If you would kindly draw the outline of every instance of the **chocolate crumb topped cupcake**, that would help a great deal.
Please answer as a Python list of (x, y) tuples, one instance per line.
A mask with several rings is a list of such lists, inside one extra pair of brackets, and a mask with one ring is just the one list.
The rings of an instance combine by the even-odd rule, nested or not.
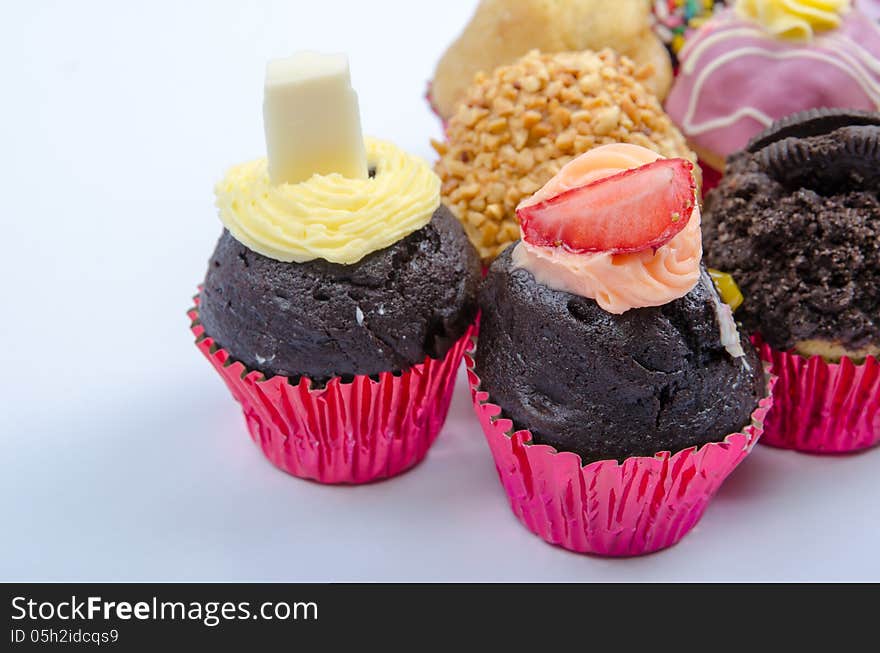
[(294, 475), (329, 483), (361, 483), (394, 476), (423, 459), (445, 420), (456, 374), (477, 311), (476, 295), (481, 273), (480, 260), (458, 221), (440, 202), (440, 181), (427, 164), (390, 143), (362, 137), (356, 96), (351, 88), (346, 57), (303, 53), (268, 64), (266, 80), (264, 114), (268, 157), (233, 166), (214, 190), (223, 230), (191, 318), (198, 347), (220, 373), (243, 410), (252, 437), (272, 463)]
[[(877, 406), (880, 383), (874, 370), (880, 344), (880, 113), (824, 109), (796, 114), (779, 121), (752, 140), (746, 149), (730, 157), (723, 182), (707, 196), (704, 226), (707, 263), (733, 276), (745, 299), (736, 316), (763, 341), (765, 357), (790, 372), (780, 376), (776, 406), (767, 426), (767, 443), (814, 451), (839, 451), (865, 447), (880, 439), (880, 413)], [(816, 387), (809, 387), (807, 370), (823, 369)], [(830, 383), (841, 373), (840, 383)]]
[(834, 361), (845, 355), (858, 359), (880, 352), (880, 202), (877, 191), (880, 174), (880, 115), (834, 109), (802, 113), (777, 124), (758, 136), (745, 151), (731, 157), (729, 170), (718, 189), (708, 195), (705, 211), (706, 258), (710, 265), (733, 275), (746, 299), (738, 316), (751, 331), (757, 331), (772, 347), (785, 350), (794, 348), (807, 356), (817, 352)]
[(475, 405), (515, 512), (529, 528), (551, 542), (579, 551), (628, 556), (670, 546), (687, 532), (721, 482), (745, 456), (760, 435), (767, 391), (763, 367), (747, 336), (739, 333), (729, 306), (722, 302), (702, 262), (700, 215), (692, 163), (683, 159), (665, 159), (647, 148), (626, 144), (601, 146), (573, 160), (533, 196), (518, 205), (522, 239), (502, 253), (491, 266), (480, 293), (481, 332), (470, 373)]

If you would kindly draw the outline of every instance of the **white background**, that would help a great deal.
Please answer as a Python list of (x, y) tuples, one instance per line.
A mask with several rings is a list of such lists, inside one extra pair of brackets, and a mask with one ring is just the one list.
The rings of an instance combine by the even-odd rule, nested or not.
[(0, 580), (572, 580), (880, 580), (880, 450), (849, 457), (821, 458), (759, 447), (724, 486), (696, 529), (674, 549), (638, 559), (611, 560), (580, 556), (547, 545), (520, 526), (510, 511), (460, 378), (448, 423), (425, 463), (400, 478), (364, 487), (326, 487), (290, 477), (272, 467), (251, 443), (236, 405), (220, 379), (194, 347), (185, 312), (221, 228), (213, 208), (212, 186), (228, 165), (263, 154), (261, 91), (265, 60), (305, 48), (349, 52), (366, 131), (431, 159), (429, 139), (441, 133), (422, 96), (436, 59), (466, 20), (474, 1), (402, 1), (153, 2), (32, 2), (4, 5), (0, 43), (0, 418)]

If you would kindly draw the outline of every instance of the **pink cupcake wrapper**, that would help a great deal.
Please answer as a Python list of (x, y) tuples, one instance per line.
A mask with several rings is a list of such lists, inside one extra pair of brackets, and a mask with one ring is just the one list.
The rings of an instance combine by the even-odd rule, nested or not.
[(197, 346), (225, 381), (233, 396), (241, 405), (251, 437), (273, 464), (292, 475), (325, 483), (365, 483), (399, 474), (421, 461), (436, 438), (446, 418), (458, 368), (473, 327), (453, 346), (442, 360), (427, 359), (401, 373), (380, 373), (378, 382), (367, 376), (356, 376), (350, 383), (334, 377), (324, 387), (312, 389), (312, 380), (304, 377), (294, 384), (285, 376), (264, 377), (261, 372), (247, 369), (241, 362), (233, 361), (226, 350), (217, 347), (198, 321), (198, 296), (194, 308), (189, 311)]
[(766, 421), (763, 442), (768, 445), (816, 453), (837, 453), (852, 452), (880, 444), (880, 362), (870, 355), (862, 364), (855, 364), (846, 357), (839, 363), (828, 363), (818, 356), (806, 358), (795, 353), (775, 350), (756, 334), (752, 339), (764, 361), (770, 364), (772, 373), (779, 378), (774, 390), (774, 408)]
[[(532, 434), (527, 430), (512, 431), (512, 420), (499, 418), (502, 408), (490, 402), (487, 392), (480, 390), (480, 381), (474, 370), (475, 343), (464, 354), (474, 406), (514, 513), (526, 527), (549, 543), (577, 552), (611, 556), (632, 556), (650, 553), (674, 545), (698, 522), (711, 498), (725, 479), (748, 454), (761, 435), (763, 420), (773, 401), (769, 391), (752, 415), (752, 422), (742, 432), (728, 435), (723, 441), (686, 449), (677, 453), (661, 452), (652, 457), (629, 457), (620, 464), (615, 460), (601, 460), (582, 466), (580, 456), (545, 445), (531, 444)], [(771, 376), (768, 384), (771, 389), (775, 381)]]
[(709, 191), (713, 189), (719, 185), (722, 175), (722, 173), (718, 171), (702, 160), (699, 160), (698, 163), (702, 172), (702, 186), (701, 190), (703, 199), (705, 198)]

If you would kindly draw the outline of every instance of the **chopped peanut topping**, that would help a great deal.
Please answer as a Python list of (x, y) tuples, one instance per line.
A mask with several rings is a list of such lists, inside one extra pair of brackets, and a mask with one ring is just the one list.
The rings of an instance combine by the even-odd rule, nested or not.
[(509, 66), (501, 66), (490, 75), (479, 73), (446, 128), (447, 142), (431, 142), (440, 157), (434, 168), (442, 180), (443, 199), (460, 220), (483, 259), (488, 263), (520, 235), (514, 210), (520, 201), (540, 188), (570, 160), (596, 146), (623, 141), (647, 147), (667, 157), (682, 157), (696, 163), (696, 157), (656, 100), (636, 81), (645, 75), (630, 60), (609, 50), (558, 53), (547, 56), (534, 50)]

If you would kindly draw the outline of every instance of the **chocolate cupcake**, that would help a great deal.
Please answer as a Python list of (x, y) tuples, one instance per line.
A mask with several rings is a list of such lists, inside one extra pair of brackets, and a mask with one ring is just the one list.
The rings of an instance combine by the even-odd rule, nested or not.
[(622, 142), (643, 146), (666, 156), (698, 161), (655, 97), (642, 86), (636, 66), (630, 60), (606, 49), (599, 52), (588, 51), (547, 53), (533, 51), (493, 72), (477, 75), (446, 126), (446, 141), (431, 143), (440, 157), (434, 168), (443, 181), (442, 194), (487, 265), (519, 236), (516, 206), (539, 189), (573, 158), (598, 146)]
[(216, 188), (217, 204), (224, 229), (211, 260), (196, 307), (191, 313), (198, 344), (242, 405), (250, 433), (273, 463), (292, 474), (325, 482), (360, 483), (398, 474), (421, 460), (444, 422), (455, 376), (475, 315), (480, 263), (460, 224), (440, 202), (440, 181), (426, 163), (385, 142), (363, 138), (345, 57), (304, 54), (269, 64), (264, 109), (269, 157), (232, 167)]
[[(523, 239), (507, 250), (491, 265), (479, 297), (482, 311), (480, 338), (472, 371), (477, 407), (515, 510), (528, 526), (551, 541), (576, 550), (613, 554), (642, 553), (675, 543), (695, 521), (710, 496), (760, 435), (760, 402), (767, 392), (764, 372), (756, 352), (734, 323), (730, 307), (723, 303), (701, 262), (700, 213), (690, 161), (664, 158), (643, 147), (620, 144), (597, 148), (571, 162), (539, 192), (518, 207)], [(571, 492), (584, 507), (584, 532), (560, 535), (557, 527), (579, 509), (571, 506)], [(510, 455), (534, 493), (523, 498), (508, 466)], [(630, 496), (622, 489), (639, 478), (658, 485)], [(607, 501), (609, 514), (593, 520), (585, 516)], [(546, 486), (541, 500), (535, 499), (538, 473)], [(616, 478), (614, 487), (595, 482), (608, 473)], [(667, 476), (663, 482), (653, 475), (660, 460)], [(560, 515), (548, 508), (536, 514), (540, 504), (559, 504)], [(621, 540), (610, 536), (608, 529), (627, 532)], [(668, 519), (682, 518), (671, 532)], [(701, 480), (689, 485), (696, 468)]]
[(726, 157), (745, 147), (750, 140), (776, 120), (797, 112), (824, 107), (841, 107), (873, 111), (880, 109), (880, 31), (875, 23), (848, 0), (813, 1), (807, 0), (736, 0), (698, 27), (679, 54), (681, 64), (664, 106), (669, 115), (687, 139), (688, 145), (698, 154), (705, 173), (724, 172)]
[(731, 156), (722, 184), (707, 197), (705, 213), (706, 254), (709, 264), (732, 275), (745, 298), (738, 314), (744, 325), (764, 343), (763, 354), (780, 369), (777, 406), (767, 425), (767, 443), (813, 451), (843, 451), (866, 447), (880, 440), (879, 384), (875, 367), (880, 348), (880, 205), (877, 190), (880, 179), (880, 114), (850, 110), (812, 110), (784, 118), (753, 139), (745, 150)]
[(429, 358), (442, 359), (471, 326), (476, 314), (476, 294), (481, 265), (460, 224), (445, 206), (439, 206), (428, 224), (388, 247), (369, 254), (354, 264), (340, 264), (318, 259), (298, 264), (281, 262), (252, 251), (224, 230), (209, 264), (200, 299), (200, 322), (217, 343), (247, 367), (268, 376), (282, 375), (296, 381), (303, 375), (319, 386), (336, 377), (346, 378), (405, 370)]
[(608, 48), (632, 60), (638, 69), (638, 75), (647, 91), (661, 100), (667, 95), (673, 76), (670, 58), (661, 41), (651, 30), (651, 13), (646, 0), (562, 0), (480, 0), (469, 23), (445, 52), (437, 65), (428, 93), (432, 106), (445, 121), (455, 113), (456, 105), (464, 99), (469, 85), (479, 71), (489, 73), (500, 66), (505, 66), (533, 49), (550, 55), (561, 51), (595, 51)]

